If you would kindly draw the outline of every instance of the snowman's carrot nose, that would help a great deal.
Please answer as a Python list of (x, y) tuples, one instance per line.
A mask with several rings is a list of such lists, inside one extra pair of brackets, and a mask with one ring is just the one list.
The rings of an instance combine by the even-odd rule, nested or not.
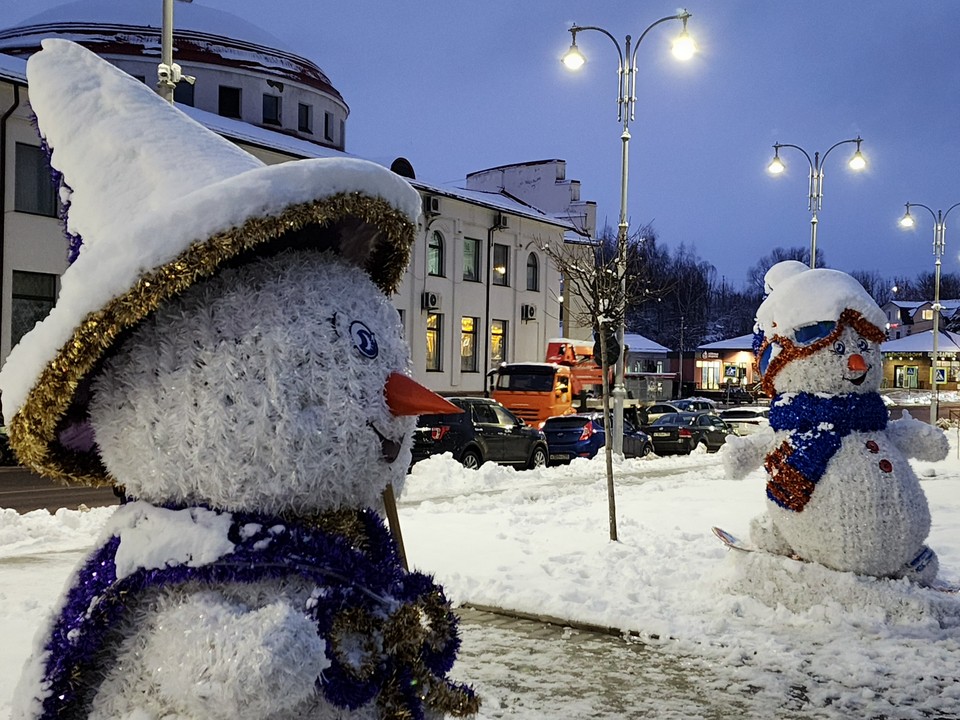
[(464, 412), (463, 410), (415, 381), (411, 378), (401, 373), (394, 372), (388, 377), (385, 388), (385, 392), (387, 403), (392, 413), (396, 416), (405, 416), (427, 414), (447, 414)]
[(853, 354), (848, 359), (848, 369), (855, 372), (866, 372), (869, 368), (861, 354)]

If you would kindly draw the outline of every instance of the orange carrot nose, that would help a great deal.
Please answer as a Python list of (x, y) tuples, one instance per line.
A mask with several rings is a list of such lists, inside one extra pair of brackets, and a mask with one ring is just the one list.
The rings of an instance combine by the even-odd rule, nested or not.
[(396, 416), (406, 416), (426, 414), (442, 414), (461, 413), (463, 410), (415, 381), (411, 378), (401, 373), (394, 372), (388, 377), (385, 387), (385, 392), (387, 403), (392, 413)]
[(866, 372), (869, 368), (861, 354), (853, 354), (848, 359), (847, 365), (849, 370), (857, 372)]

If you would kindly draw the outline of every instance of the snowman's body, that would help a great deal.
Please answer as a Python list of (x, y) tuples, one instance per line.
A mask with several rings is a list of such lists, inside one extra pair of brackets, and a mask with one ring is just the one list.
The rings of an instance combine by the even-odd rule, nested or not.
[[(363, 508), (376, 506), (387, 483), (402, 484), (409, 461), (413, 418), (393, 416), (383, 393), (391, 375), (410, 362), (395, 310), (363, 271), (328, 253), (289, 251), (232, 269), (193, 287), (142, 323), (108, 361), (93, 384), (89, 415), (104, 462), (133, 501), (118, 509), (88, 566), (79, 576), (51, 635), (80, 639), (39, 651), (21, 682), (15, 717), (55, 717), (57, 681), (66, 657), (83, 674), (82, 689), (72, 706), (98, 720), (341, 718), (395, 717), (401, 709), (438, 717), (444, 713), (421, 699), (434, 690), (446, 711), (467, 710), (470, 695), (443, 679), (459, 641), (441, 590), (424, 575), (404, 572), (383, 523)], [(102, 573), (115, 573), (101, 589), (94, 586)]]
[(766, 513), (751, 522), (751, 536), (756, 546), (773, 553), (796, 556), (839, 570), (880, 577), (907, 577), (926, 584), (936, 577), (938, 565), (935, 553), (924, 545), (931, 522), (926, 498), (907, 457), (935, 461), (946, 457), (948, 441), (941, 430), (908, 417), (891, 421), (878, 391), (882, 378), (881, 344), (883, 314), (869, 296), (849, 275), (831, 270), (812, 270), (791, 261), (774, 266), (767, 275), (769, 295), (758, 311), (757, 358), (765, 389), (771, 396), (770, 431), (749, 437), (728, 439), (723, 461), (729, 477), (742, 477), (763, 463), (768, 472)]
[[(929, 532), (930, 518), (926, 498), (905, 456), (883, 431), (873, 432), (854, 432), (843, 439), (840, 447), (829, 462), (810, 499), (801, 512), (786, 509), (773, 500), (767, 499), (767, 512), (779, 536), (789, 547), (788, 552), (835, 569), (876, 576), (897, 576), (917, 554)], [(781, 432), (775, 435), (775, 447), (780, 447), (790, 434)]]

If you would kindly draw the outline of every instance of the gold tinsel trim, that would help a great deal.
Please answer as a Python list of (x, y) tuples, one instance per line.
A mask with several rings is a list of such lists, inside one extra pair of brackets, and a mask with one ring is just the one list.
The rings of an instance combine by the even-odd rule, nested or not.
[(332, 535), (345, 538), (353, 548), (366, 552), (370, 549), (370, 539), (366, 531), (362, 514), (355, 509), (341, 509), (325, 512), (318, 515), (304, 517), (293, 515), (281, 515), (285, 520)]
[(830, 334), (807, 346), (797, 346), (791, 338), (783, 335), (774, 335), (763, 342), (753, 364), (760, 375), (759, 361), (766, 349), (774, 342), (782, 347), (780, 353), (770, 361), (766, 373), (762, 374), (762, 389), (770, 398), (776, 394), (774, 379), (786, 364), (798, 358), (810, 356), (831, 345), (836, 341), (847, 327), (851, 327), (863, 337), (874, 342), (883, 342), (886, 338), (885, 332), (868, 321), (856, 310), (848, 308), (841, 313), (836, 326)]
[(312, 225), (326, 226), (349, 217), (374, 226), (382, 238), (366, 259), (364, 267), (376, 284), (388, 295), (395, 292), (405, 270), (414, 238), (414, 226), (407, 217), (384, 200), (356, 193), (347, 193), (289, 207), (276, 216), (251, 219), (241, 226), (195, 243), (170, 262), (143, 275), (131, 289), (112, 300), (103, 308), (87, 315), (44, 370), (8, 427), (10, 442), (20, 462), (41, 474), (70, 485), (104, 486), (113, 482), (95, 454), (66, 451), (56, 441), (57, 429), (76, 399), (77, 391), (122, 334), (132, 328), (166, 301), (180, 294), (200, 280), (212, 276), (227, 262), (249, 251), (267, 246), (287, 233)]

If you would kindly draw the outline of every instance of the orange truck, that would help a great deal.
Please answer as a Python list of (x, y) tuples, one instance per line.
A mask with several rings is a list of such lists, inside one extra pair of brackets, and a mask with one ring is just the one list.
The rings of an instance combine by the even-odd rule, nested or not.
[(602, 397), (602, 370), (593, 359), (593, 342), (556, 337), (548, 341), (544, 362), (520, 362), (503, 364), (497, 369), (492, 397), (530, 425), (537, 427), (549, 417), (574, 413), (582, 407), (596, 405), (595, 399)]

